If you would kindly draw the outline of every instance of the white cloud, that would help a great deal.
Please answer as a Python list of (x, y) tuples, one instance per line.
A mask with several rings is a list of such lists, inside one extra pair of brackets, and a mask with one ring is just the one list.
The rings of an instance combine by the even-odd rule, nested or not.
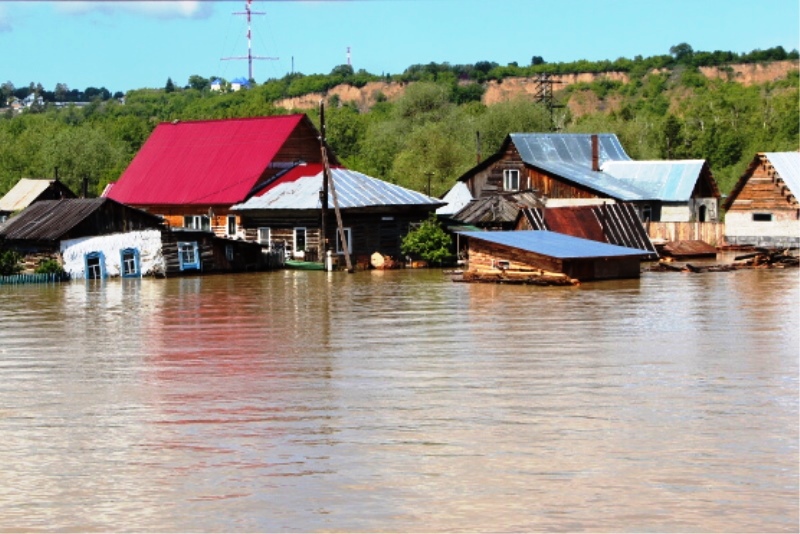
[(133, 14), (148, 17), (164, 19), (185, 18), (201, 19), (209, 17), (213, 10), (212, 2), (197, 0), (171, 0), (149, 1), (108, 0), (100, 1), (72, 0), (74, 1), (55, 2), (56, 9), (63, 13), (73, 15), (82, 15), (92, 13), (102, 13), (106, 15), (123, 14)]

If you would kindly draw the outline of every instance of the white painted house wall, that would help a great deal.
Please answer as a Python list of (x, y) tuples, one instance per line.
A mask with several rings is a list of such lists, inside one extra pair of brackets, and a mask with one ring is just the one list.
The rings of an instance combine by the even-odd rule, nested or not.
[(800, 246), (800, 220), (790, 218), (791, 214), (772, 213), (773, 221), (759, 221), (753, 220), (753, 213), (749, 211), (731, 210), (726, 213), (725, 220), (725, 238), (728, 243), (734, 245), (750, 245), (768, 247), (795, 247)]
[(65, 270), (69, 273), (72, 278), (85, 278), (85, 255), (94, 252), (102, 252), (105, 262), (105, 272), (108, 277), (120, 276), (121, 251), (128, 248), (133, 248), (139, 250), (140, 271), (143, 276), (161, 274), (165, 272), (165, 264), (162, 252), (161, 232), (157, 229), (131, 232), (66, 240), (62, 241), (60, 247)]

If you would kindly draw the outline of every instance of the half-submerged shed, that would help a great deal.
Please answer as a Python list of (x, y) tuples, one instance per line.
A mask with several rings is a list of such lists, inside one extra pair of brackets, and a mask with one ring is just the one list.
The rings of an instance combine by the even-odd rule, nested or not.
[(730, 245), (742, 246), (747, 245), (768, 248), (781, 248), (800, 247), (800, 203), (797, 198), (800, 194), (800, 152), (757, 153), (745, 172), (735, 186), (723, 205), (726, 210), (725, 223), (725, 240)]
[(652, 253), (647, 250), (624, 247), (547, 231), (530, 230), (505, 232), (459, 232), (463, 236), (469, 237), (469, 271), (533, 271), (538, 270), (550, 273), (561, 273), (572, 279), (583, 281), (626, 278), (638, 278), (640, 274), (640, 263)]

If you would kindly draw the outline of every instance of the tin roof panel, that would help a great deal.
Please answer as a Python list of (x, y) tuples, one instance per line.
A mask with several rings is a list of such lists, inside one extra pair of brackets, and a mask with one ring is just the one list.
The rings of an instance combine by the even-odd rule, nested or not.
[(610, 257), (647, 256), (651, 253), (646, 250), (624, 247), (548, 231), (529, 230), (529, 231), (491, 232), (459, 232), (460, 234), (468, 237), (561, 259), (573, 259)]

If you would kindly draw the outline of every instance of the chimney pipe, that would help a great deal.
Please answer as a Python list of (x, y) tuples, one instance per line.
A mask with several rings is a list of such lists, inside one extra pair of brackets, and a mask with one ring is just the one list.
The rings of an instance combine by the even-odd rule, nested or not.
[(591, 137), (592, 162), (592, 171), (596, 172), (600, 170), (599, 163), (599, 157), (598, 138), (597, 134), (592, 134)]

